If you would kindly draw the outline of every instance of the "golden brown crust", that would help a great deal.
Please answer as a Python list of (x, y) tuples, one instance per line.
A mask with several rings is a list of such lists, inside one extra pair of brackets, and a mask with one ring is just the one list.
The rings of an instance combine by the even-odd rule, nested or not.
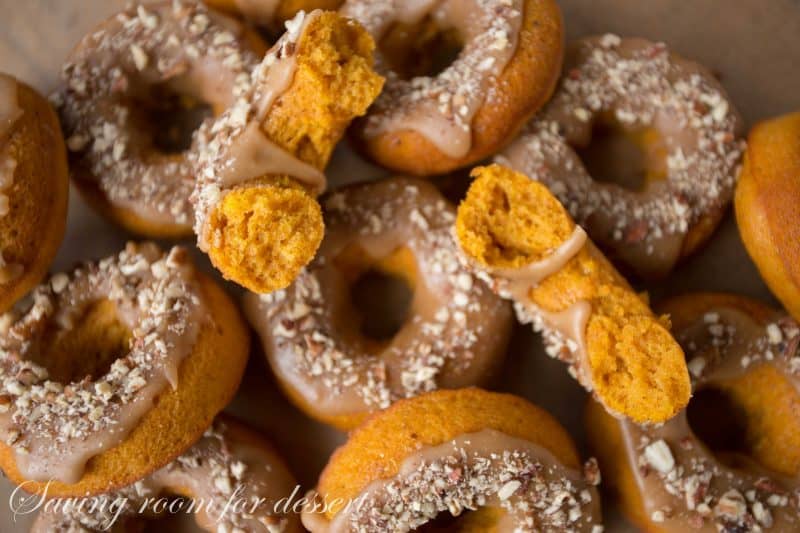
[[(370, 482), (395, 476), (405, 458), (425, 446), (436, 446), (463, 434), (493, 429), (511, 436), (527, 440), (548, 450), (567, 468), (579, 469), (579, 456), (569, 435), (551, 415), (523, 399), (509, 394), (492, 393), (476, 388), (455, 390), (441, 390), (411, 399), (401, 400), (382, 412), (374, 415), (350, 434), (348, 442), (335, 451), (321, 475), (317, 490), (329, 503), (340, 497), (343, 503), (356, 497)], [(336, 515), (338, 508), (331, 506), (326, 515), (329, 519)]]
[(66, 222), (68, 198), (68, 180), (66, 152), (57, 116), (46, 99), (25, 84), (17, 82), (18, 105), (24, 112), (13, 124), (7, 143), (11, 155), (17, 162), (12, 185), (5, 193), (9, 198), (9, 211), (0, 221), (0, 246), (5, 262), (10, 265), (23, 265), (22, 274), (0, 285), (0, 312), (7, 310), (20, 298), (38, 283), (47, 272), (63, 238)]
[(757, 124), (749, 134), (748, 146), (735, 195), (735, 209), (737, 222), (744, 245), (770, 289), (796, 319), (800, 319), (800, 207), (800, 113), (794, 113)]
[(367, 140), (363, 133), (364, 123), (357, 123), (354, 128), (359, 147), (374, 160), (392, 170), (419, 176), (426, 176), (445, 173), (474, 163), (491, 155), (512, 139), (532, 115), (548, 100), (556, 86), (564, 54), (564, 32), (560, 10), (554, 0), (525, 0), (524, 16), (516, 52), (494, 85), (502, 89), (504, 97), (489, 104), (481, 105), (472, 121), (471, 149), (464, 157), (454, 158), (446, 155), (420, 133), (408, 130), (386, 132)]
[(211, 315), (210, 323), (201, 329), (193, 351), (180, 365), (178, 389), (169, 388), (159, 396), (156, 403), (121, 444), (93, 458), (87, 463), (85, 473), (79, 482), (69, 485), (56, 480), (49, 483), (26, 481), (17, 468), (12, 449), (4, 443), (0, 443), (0, 466), (8, 478), (28, 492), (42, 494), (46, 489), (48, 496), (81, 496), (99, 494), (119, 489), (135, 482), (172, 461), (197, 441), (216, 416), (233, 398), (242, 377), (249, 352), (249, 334), (237, 308), (228, 296), (214, 281), (203, 275), (199, 275), (206, 307)]

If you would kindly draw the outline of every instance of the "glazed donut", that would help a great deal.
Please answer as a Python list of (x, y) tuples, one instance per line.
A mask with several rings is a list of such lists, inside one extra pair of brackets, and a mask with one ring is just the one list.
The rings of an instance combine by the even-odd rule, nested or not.
[(30, 87), (5, 74), (0, 73), (0, 312), (4, 312), (41, 280), (46, 273), (63, 238), (66, 220), (68, 196), (68, 185), (66, 153), (57, 117), (47, 101)]
[(231, 418), (221, 415), (197, 443), (171, 463), (132, 485), (115, 492), (91, 498), (81, 506), (57, 499), (48, 501), (35, 519), (30, 533), (43, 533), (81, 531), (129, 531), (145, 517), (150, 518), (160, 510), (158, 499), (164, 494), (177, 495), (188, 507), (177, 512), (194, 514), (199, 526), (209, 532), (259, 531), (292, 533), (302, 531), (298, 514), (283, 512), (280, 499), (290, 497), (297, 484), (284, 462), (261, 435)]
[(70, 274), (58, 273), (34, 290), (27, 306), (2, 315), (0, 339), (0, 466), (8, 478), (29, 492), (54, 496), (80, 496), (111, 491), (130, 484), (171, 461), (195, 442), (232, 397), (242, 376), (249, 349), (248, 333), (234, 305), (215, 283), (195, 270), (185, 249), (176, 247), (165, 253), (150, 243), (129, 246), (117, 255), (78, 267)]
[(429, 523), (441, 514), (449, 513), (459, 519), (442, 530), (493, 531), (602, 531), (599, 499), (594, 485), (600, 481), (594, 460), (587, 462), (586, 476), (582, 475), (578, 454), (568, 434), (548, 413), (518, 397), (475, 389), (437, 391), (398, 402), (387, 410), (371, 418), (351, 434), (347, 442), (334, 453), (321, 475), (318, 485), (302, 515), (303, 525), (313, 533), (349, 531), (376, 532), (386, 531), (405, 532)]
[[(451, 230), (456, 211), (431, 184), (417, 180), (394, 177), (388, 180), (346, 187), (327, 196), (324, 202), (326, 234), (317, 256), (289, 288), (266, 295), (244, 295), (245, 315), (262, 339), (265, 354), (281, 385), (297, 405), (311, 416), (342, 429), (352, 429), (371, 412), (388, 406), (393, 401), (439, 388), (456, 388), (487, 383), (502, 363), (511, 329), (511, 308), (460, 265)], [(409, 311), (397, 333), (382, 343), (361, 333), (363, 320), (349, 299), (350, 287), (371, 267), (402, 277), (413, 292)]]
[[(548, 105), (528, 124), (521, 135), (495, 159), (499, 162), (546, 184), (601, 247), (640, 276), (652, 279), (667, 275), (679, 260), (693, 252), (710, 236), (731, 199), (744, 144), (740, 138), (742, 122), (719, 82), (702, 66), (671, 53), (664, 44), (609, 34), (577, 41), (567, 52), (563, 81)], [(604, 125), (626, 136), (644, 152), (645, 181), (640, 190), (631, 190), (619, 184), (598, 182), (590, 175), (575, 150), (591, 144), (594, 125)]]
[[(385, 167), (401, 172), (422, 176), (445, 173), (488, 157), (512, 139), (528, 118), (544, 104), (553, 91), (560, 71), (563, 54), (563, 29), (560, 10), (553, 0), (457, 0), (410, 2), (395, 0), (346, 0), (339, 12), (364, 24), (386, 53), (378, 59), (379, 71), (387, 77), (386, 87), (364, 119), (356, 124), (355, 135), (366, 154)], [(443, 32), (452, 32), (463, 47), (453, 63), (434, 77), (397, 71), (392, 63), (424, 63), (440, 46), (431, 41)], [(395, 58), (401, 49), (408, 50), (411, 57)], [(423, 43), (402, 43), (419, 36)]]
[(213, 137), (203, 155), (202, 170), (192, 198), (198, 244), (224, 276), (259, 294), (286, 287), (313, 257), (324, 232), (321, 211), (315, 197), (325, 188), (325, 177), (321, 172), (352, 117), (363, 114), (380, 91), (383, 80), (372, 71), (372, 39), (359, 25), (332, 12), (315, 11), (307, 15), (302, 12), (286, 23), (287, 31), (270, 50), (252, 77), (251, 91), (214, 124)]
[(667, 330), (667, 320), (655, 317), (650, 309), (591, 242), (545, 186), (505, 167), (493, 165), (473, 169), (474, 181), (459, 208), (455, 228), (460, 247), (470, 267), (500, 295), (513, 301), (519, 320), (543, 332), (547, 353), (568, 363), (572, 375), (612, 413), (639, 422), (662, 422), (674, 416), (689, 401), (690, 385), (683, 352)]
[[(589, 441), (595, 447), (605, 479), (618, 495), (624, 513), (639, 526), (650, 532), (721, 531), (797, 531), (800, 527), (800, 329), (794, 320), (755, 301), (732, 295), (702, 293), (674, 298), (662, 307), (672, 315), (675, 334), (685, 349), (693, 377), (694, 396), (689, 408), (659, 427), (641, 427), (625, 420), (615, 420), (591, 402), (587, 414)], [(726, 420), (736, 417), (732, 429)], [(703, 396), (703, 392), (717, 392), (712, 396)], [(708, 435), (703, 441), (698, 434)], [(729, 399), (729, 406), (720, 396)]]
[(308, 12), (318, 9), (327, 10), (336, 10), (343, 0), (205, 0), (206, 4), (222, 11), (244, 17), (246, 20), (273, 31), (280, 28), (285, 21), (293, 18), (301, 10)]
[(735, 195), (735, 206), (736, 218), (742, 240), (750, 256), (756, 264), (762, 276), (772, 291), (794, 317), (800, 321), (800, 208), (800, 124), (800, 113), (795, 113), (757, 124), (749, 134), (748, 146)]
[(192, 136), (189, 146), (183, 150), (167, 149), (159, 145), (173, 142), (168, 132), (157, 132), (146, 110), (153, 107), (160, 122), (170, 109), (164, 104), (177, 96), (187, 116), (201, 116), (202, 105), (207, 104), (216, 115), (233, 106), (239, 94), (245, 90), (251, 72), (258, 64), (265, 47), (257, 37), (235, 21), (208, 9), (199, 3), (178, 1), (140, 4), (114, 15), (85, 37), (72, 52), (63, 70), (63, 87), (56, 95), (70, 157), (71, 177), (90, 204), (110, 219), (132, 232), (153, 237), (174, 237), (190, 235), (193, 212), (189, 200), (198, 171), (198, 162), (214, 118), (205, 119)]

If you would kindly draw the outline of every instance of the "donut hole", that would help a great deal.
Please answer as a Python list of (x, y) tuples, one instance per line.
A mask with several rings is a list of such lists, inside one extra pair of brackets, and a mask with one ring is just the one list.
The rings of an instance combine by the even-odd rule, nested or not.
[(351, 288), (351, 298), (354, 306), (362, 318), (361, 323), (360, 333), (369, 339), (377, 341), (387, 341), (395, 336), (406, 321), (412, 297), (411, 290), (405, 281), (400, 278), (376, 269), (370, 269), (359, 277)]
[(690, 427), (697, 437), (724, 462), (730, 461), (732, 454), (750, 455), (751, 448), (747, 442), (747, 415), (743, 407), (737, 403), (733, 397), (724, 390), (716, 388), (706, 388), (696, 391), (688, 406), (687, 411), (687, 417)]
[(145, 136), (149, 138), (154, 149), (166, 155), (181, 153), (190, 148), (194, 133), (206, 119), (213, 116), (213, 109), (212, 105), (186, 92), (178, 89), (171, 82), (165, 82), (150, 87), (145, 98), (135, 99), (133, 109), (138, 117), (137, 126)]
[(614, 119), (604, 115), (593, 122), (590, 137), (587, 143), (573, 147), (589, 174), (595, 181), (614, 184), (631, 191), (642, 192), (649, 183), (666, 178), (666, 154), (660, 134), (652, 128), (640, 128), (634, 129), (624, 126)]
[(383, 58), (391, 69), (402, 79), (406, 80), (422, 76), (437, 76), (455, 61), (463, 49), (463, 41), (459, 33), (454, 29), (441, 30), (431, 18), (427, 17), (417, 24), (396, 23), (377, 44)]
[(94, 380), (108, 372), (113, 362), (127, 354), (130, 349), (131, 330), (120, 319), (115, 304), (109, 300), (101, 299), (87, 304), (69, 317), (71, 324), (68, 328), (54, 328), (45, 335), (39, 357), (34, 361), (47, 368), (50, 379), (63, 383), (79, 381), (87, 377)]
[(361, 248), (353, 246), (347, 249), (337, 257), (336, 262), (349, 279), (349, 300), (355, 316), (351, 326), (355, 325), (355, 334), (368, 344), (373, 344), (372, 348), (378, 350), (389, 343), (397, 334), (409, 319), (416, 274), (416, 262), (409, 248), (401, 247), (385, 257), (377, 259), (369, 257)]

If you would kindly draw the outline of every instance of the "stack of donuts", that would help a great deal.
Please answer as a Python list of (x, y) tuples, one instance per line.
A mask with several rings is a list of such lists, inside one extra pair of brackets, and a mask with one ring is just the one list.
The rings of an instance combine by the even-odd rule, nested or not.
[[(47, 98), (11, 75), (0, 74), (0, 469), (18, 489), (43, 498), (32, 528), (38, 532), (170, 530), (171, 505), (152, 505), (164, 498), (192, 511), (198, 527), (212, 532), (396, 532), (416, 530), (603, 532), (601, 495), (644, 531), (800, 532), (800, 241), (800, 113), (757, 124), (745, 142), (743, 120), (712, 71), (657, 42), (608, 34), (565, 43), (562, 17), (554, 0), (159, 0), (131, 5), (97, 25), (70, 52), (57, 89)], [(268, 435), (236, 419), (229, 408), (245, 375), (259, 374), (305, 416), (342, 433), (339, 446), (313, 483), (300, 485)], [(703, 292), (651, 304), (642, 288), (668, 283), (671, 272), (707, 242), (733, 202), (743, 244), (786, 312), (740, 295)], [(544, 348), (586, 392), (585, 418), (589, 449), (579, 451), (568, 431), (548, 411), (504, 390), (501, 380), (512, 331), (531, 326)], [(92, 209), (132, 238), (122, 251), (48, 275), (64, 234), (70, 181)], [(384, 171), (356, 177), (346, 186), (328, 187), (325, 170), (336, 149), (347, 144)], [(287, 408), (263, 402), (251, 412)]]

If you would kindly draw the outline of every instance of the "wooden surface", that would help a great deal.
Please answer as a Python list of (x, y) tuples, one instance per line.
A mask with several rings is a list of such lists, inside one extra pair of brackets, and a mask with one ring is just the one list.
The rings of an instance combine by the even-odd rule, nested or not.
[[(667, 42), (671, 48), (688, 57), (699, 60), (717, 72), (749, 125), (759, 119), (800, 108), (800, 1), (796, 0), (647, 0), (561, 0), (569, 38), (595, 33), (614, 32), (624, 36), (640, 36)], [(115, 0), (0, 0), (0, 68), (47, 92), (57, 83), (60, 65), (77, 39), (97, 22), (125, 3)], [(345, 437), (306, 418), (287, 403), (277, 390), (259, 351), (254, 352), (242, 387), (230, 410), (264, 431), (282, 451), (305, 487), (311, 487), (332, 448)], [(544, 357), (538, 337), (526, 328), (517, 327), (512, 341), (507, 367), (497, 388), (527, 397), (556, 414), (585, 450), (581, 419), (585, 394), (566, 373), (563, 365)], [(662, 284), (646, 288), (656, 300), (667, 295), (696, 290), (718, 290), (738, 292), (774, 303), (742, 247), (730, 213), (710, 244)], [(53, 269), (67, 269), (77, 261), (116, 253), (130, 236), (104, 222), (73, 193), (71, 200), (67, 234)], [(381, 177), (384, 173), (360, 160), (344, 146), (337, 151), (328, 173), (332, 184)], [(0, 479), (0, 532), (27, 531), (31, 516), (21, 516), (14, 522), (7, 505), (12, 486)], [(607, 531), (627, 531), (632, 530), (609, 508)], [(174, 524), (162, 524), (151, 529), (172, 532)], [(227, 285), (238, 296), (237, 288)]]

